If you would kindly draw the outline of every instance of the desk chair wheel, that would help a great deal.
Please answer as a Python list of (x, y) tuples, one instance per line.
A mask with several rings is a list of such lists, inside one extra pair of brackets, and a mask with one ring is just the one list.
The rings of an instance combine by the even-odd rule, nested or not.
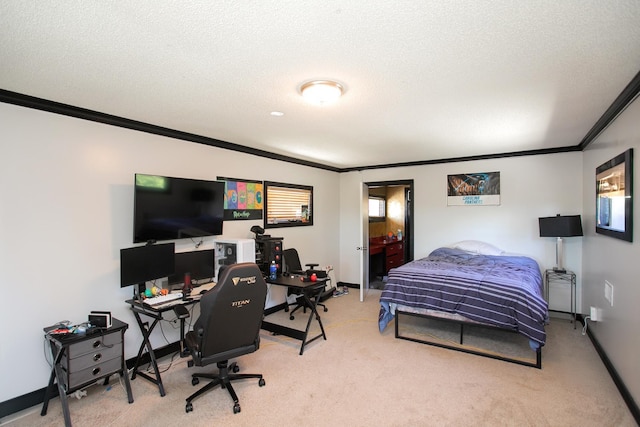
[(200, 382), (198, 377), (193, 377), (191, 383), (192, 381), (192, 385), (195, 386), (199, 384), (199, 382)]
[(193, 410), (193, 406), (191, 402), (189, 402), (188, 404), (187, 402), (185, 409), (186, 413), (192, 412)]
[(234, 414), (236, 414), (240, 412), (241, 410), (240, 406), (237, 402), (236, 404), (234, 404), (233, 410)]
[(290, 317), (290, 320), (294, 320), (295, 319), (294, 315), (290, 315), (289, 319)]

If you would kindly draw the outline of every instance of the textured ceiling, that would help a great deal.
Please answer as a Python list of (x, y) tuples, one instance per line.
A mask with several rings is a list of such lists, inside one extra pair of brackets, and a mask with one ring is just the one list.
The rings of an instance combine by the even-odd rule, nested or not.
[[(576, 146), (640, 69), (640, 2), (588, 0), (519, 2), (509, 1), (333, 1), (146, 1), (124, 2), (100, 1), (17, 1), (0, 1), (0, 89), (2, 89), (339, 168), (421, 161)], [(297, 91), (302, 82), (318, 78), (334, 79), (347, 87), (344, 96), (335, 104), (320, 106), (307, 104)], [(283, 117), (271, 117), (272, 110), (284, 112)]]

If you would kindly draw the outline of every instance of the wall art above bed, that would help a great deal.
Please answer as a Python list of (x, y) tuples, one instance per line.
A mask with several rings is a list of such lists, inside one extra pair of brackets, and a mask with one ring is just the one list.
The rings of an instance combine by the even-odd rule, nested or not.
[(447, 206), (454, 206), (500, 205), (500, 172), (487, 172), (483, 173), (475, 173), (448, 175), (447, 180)]

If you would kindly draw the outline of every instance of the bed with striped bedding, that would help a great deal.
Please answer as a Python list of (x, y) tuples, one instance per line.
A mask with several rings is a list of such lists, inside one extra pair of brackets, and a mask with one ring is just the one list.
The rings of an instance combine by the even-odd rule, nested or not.
[(387, 282), (380, 298), (379, 328), (382, 332), (395, 315), (395, 310), (405, 307), (412, 312), (438, 312), (451, 316), (459, 316), (472, 322), (476, 322), (520, 333), (528, 338), (531, 348), (535, 350), (543, 346), (546, 340), (545, 325), (548, 319), (548, 306), (543, 296), (543, 280), (536, 260), (524, 256), (480, 255), (453, 248), (437, 248), (429, 256), (390, 270)]

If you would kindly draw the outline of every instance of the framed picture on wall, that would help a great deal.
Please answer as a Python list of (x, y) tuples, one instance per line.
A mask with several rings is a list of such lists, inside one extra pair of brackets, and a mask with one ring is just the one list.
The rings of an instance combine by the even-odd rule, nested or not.
[(447, 180), (447, 206), (454, 206), (500, 205), (500, 172), (487, 172), (483, 173), (475, 173), (448, 175)]
[(629, 149), (598, 167), (596, 171), (596, 233), (602, 234), (612, 237), (631, 242), (632, 237), (633, 193), (632, 189), (633, 179), (633, 149)]
[(265, 213), (264, 228), (294, 227), (301, 226), (313, 226), (313, 186), (264, 181), (264, 209)]
[(263, 219), (263, 204), (264, 193), (262, 181), (258, 181), (238, 179), (233, 178), (217, 177), (217, 181), (225, 181), (224, 212), (224, 221)]

